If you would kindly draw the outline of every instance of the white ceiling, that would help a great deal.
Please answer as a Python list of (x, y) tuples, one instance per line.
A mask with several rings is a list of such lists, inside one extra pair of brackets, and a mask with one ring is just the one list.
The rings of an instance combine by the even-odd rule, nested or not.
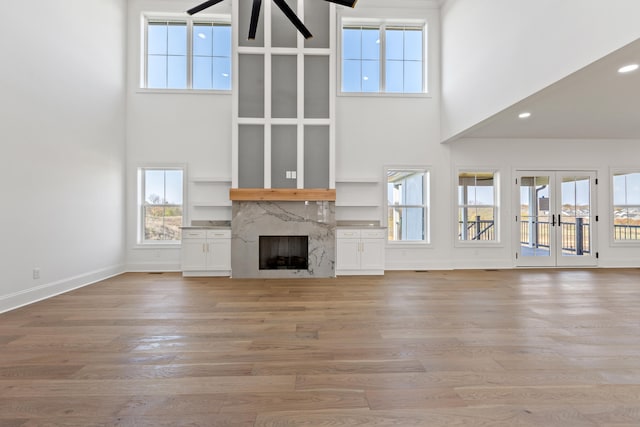
[[(640, 38), (632, 43), (595, 62), (467, 130), (459, 137), (482, 138), (548, 138), (571, 139), (640, 139), (640, 70), (624, 75), (617, 73), (618, 68), (629, 63), (640, 63)], [(532, 115), (529, 119), (523, 120), (518, 118), (518, 113), (528, 110)]]

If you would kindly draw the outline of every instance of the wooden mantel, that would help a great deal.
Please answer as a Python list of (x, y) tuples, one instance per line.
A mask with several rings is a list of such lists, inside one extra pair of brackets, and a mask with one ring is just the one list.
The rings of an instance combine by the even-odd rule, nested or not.
[(232, 188), (230, 191), (230, 200), (235, 201), (336, 201), (336, 189), (274, 189), (252, 188)]

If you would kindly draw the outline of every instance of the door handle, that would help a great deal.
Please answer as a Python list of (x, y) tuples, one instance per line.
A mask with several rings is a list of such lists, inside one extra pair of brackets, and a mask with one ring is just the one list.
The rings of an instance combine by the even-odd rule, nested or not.
[(556, 225), (555, 218), (555, 214), (552, 214), (552, 221), (551, 225), (554, 226)]

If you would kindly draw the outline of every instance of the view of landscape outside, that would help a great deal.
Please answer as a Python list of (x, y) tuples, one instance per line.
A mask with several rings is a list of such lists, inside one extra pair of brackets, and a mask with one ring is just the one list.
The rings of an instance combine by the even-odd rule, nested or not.
[(142, 212), (144, 220), (144, 233), (143, 240), (148, 241), (180, 241), (183, 212), (183, 171), (179, 169), (143, 169), (144, 199), (142, 207)]
[(640, 240), (640, 173), (616, 173), (613, 177), (613, 208), (614, 240)]
[(496, 233), (495, 220), (496, 214), (495, 193), (494, 176), (493, 172), (460, 172), (458, 179), (458, 239), (463, 241), (468, 240), (477, 240), (492, 241), (496, 240)]

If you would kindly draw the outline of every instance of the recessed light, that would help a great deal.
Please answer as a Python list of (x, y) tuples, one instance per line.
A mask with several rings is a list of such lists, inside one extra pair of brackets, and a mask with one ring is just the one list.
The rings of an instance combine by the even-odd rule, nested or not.
[(198, 37), (201, 39), (206, 39), (206, 35), (203, 33), (198, 33)]
[(518, 117), (521, 119), (525, 119), (531, 117), (531, 113), (529, 112), (523, 112), (518, 115)]
[(639, 64), (635, 63), (636, 64), (630, 64), (622, 67), (618, 69), (618, 72), (623, 74), (625, 73), (629, 73), (638, 69), (639, 68)]

